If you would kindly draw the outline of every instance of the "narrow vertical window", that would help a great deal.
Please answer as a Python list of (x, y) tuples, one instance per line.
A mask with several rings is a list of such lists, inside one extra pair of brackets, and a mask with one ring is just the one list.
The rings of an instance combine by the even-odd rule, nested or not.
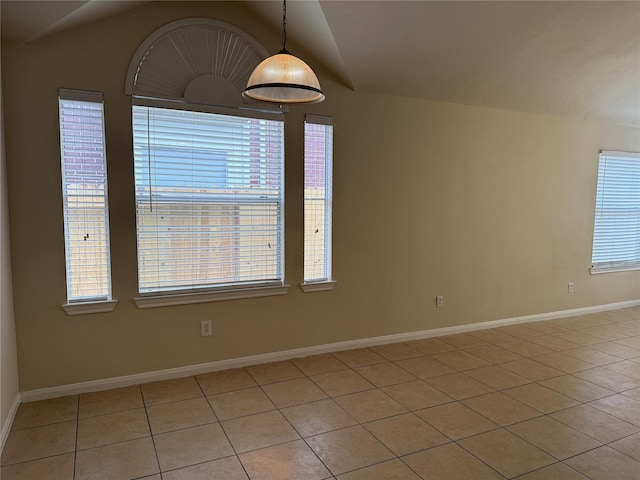
[[(66, 265), (67, 299), (69, 304), (89, 302), (109, 301), (112, 297), (111, 284), (106, 161), (102, 93), (59, 89), (59, 109), (65, 249)], [(90, 313), (85, 310), (77, 313)]]
[[(331, 117), (326, 117), (307, 115), (305, 119), (304, 164), (304, 282), (303, 289), (307, 291), (327, 289), (333, 287), (332, 274), (332, 174), (333, 152), (333, 129)], [(322, 288), (304, 288), (304, 285), (321, 284), (329, 284)]]

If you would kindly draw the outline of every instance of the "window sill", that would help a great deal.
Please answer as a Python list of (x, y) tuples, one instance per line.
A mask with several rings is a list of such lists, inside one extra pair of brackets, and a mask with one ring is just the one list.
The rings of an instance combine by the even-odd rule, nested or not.
[(632, 265), (611, 266), (607, 267), (590, 267), (590, 274), (598, 274), (618, 272), (640, 270), (640, 264), (634, 264)]
[(78, 315), (96, 313), (101, 313), (110, 312), (114, 310), (118, 302), (117, 300), (109, 300), (107, 301), (95, 301), (71, 303), (63, 304), (62, 307), (68, 315)]
[(337, 282), (334, 280), (329, 280), (331, 281), (312, 282), (299, 284), (304, 293), (309, 293), (321, 291), (332, 291)]
[(240, 299), (262, 297), (268, 296), (283, 295), (288, 292), (289, 285), (271, 286), (236, 289), (202, 292), (198, 293), (154, 295), (139, 297), (133, 299), (138, 308), (150, 308), (191, 304)]

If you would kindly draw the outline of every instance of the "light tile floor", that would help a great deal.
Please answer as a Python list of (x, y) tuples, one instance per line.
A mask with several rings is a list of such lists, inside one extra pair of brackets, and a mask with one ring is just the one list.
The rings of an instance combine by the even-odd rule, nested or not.
[(515, 478), (526, 480), (640, 480), (640, 307), (328, 354), (20, 405), (2, 455), (1, 479), (76, 480), (216, 480), (439, 480), (473, 480)]

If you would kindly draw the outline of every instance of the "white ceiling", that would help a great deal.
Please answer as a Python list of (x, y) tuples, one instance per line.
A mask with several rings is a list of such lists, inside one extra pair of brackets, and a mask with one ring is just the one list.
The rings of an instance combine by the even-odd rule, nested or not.
[[(381, 93), (532, 112), (598, 119), (618, 124), (640, 127), (640, 1), (542, 1), (538, 2), (432, 1), (362, 1), (289, 0), (287, 15), (289, 47), (312, 66), (321, 65), (344, 85), (357, 91)], [(142, 1), (72, 1), (42, 2), (2, 0), (2, 40), (29, 41), (146, 3)], [(242, 1), (246, 7), (273, 27), (275, 35), (281, 27), (281, 1)]]

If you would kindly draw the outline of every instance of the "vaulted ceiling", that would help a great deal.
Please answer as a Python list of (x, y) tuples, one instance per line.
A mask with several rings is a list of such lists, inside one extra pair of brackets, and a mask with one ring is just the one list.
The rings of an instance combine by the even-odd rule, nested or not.
[[(289, 0), (287, 14), (290, 44), (300, 49), (292, 51), (313, 66), (319, 64), (344, 85), (357, 91), (405, 96), (539, 113), (597, 119), (618, 124), (640, 127), (640, 1), (546, 1), (512, 2), (494, 1), (363, 1)], [(29, 41), (149, 2), (139, 1), (87, 1), (27, 2), (1, 0), (3, 41)], [(275, 34), (281, 29), (282, 5), (280, 1), (241, 1), (246, 8), (272, 26)]]

